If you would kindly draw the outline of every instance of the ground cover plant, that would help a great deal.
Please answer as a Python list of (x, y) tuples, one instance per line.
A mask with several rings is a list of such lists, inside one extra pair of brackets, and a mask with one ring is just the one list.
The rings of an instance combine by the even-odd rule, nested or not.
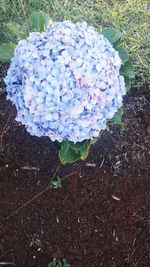
[[(73, 22), (86, 21), (100, 32), (109, 27), (119, 30), (123, 37), (122, 41), (123, 47), (127, 49), (134, 65), (135, 77), (132, 81), (132, 89), (124, 99), (124, 114), (116, 118), (108, 128), (102, 133), (98, 142), (93, 145), (86, 161), (79, 161), (73, 164), (65, 166), (60, 165), (54, 146), (47, 137), (33, 137), (19, 124), (15, 122), (16, 110), (6, 99), (5, 86), (3, 80), (9, 67), (7, 63), (1, 65), (0, 118), (1, 122), (0, 127), (0, 164), (2, 208), (0, 210), (1, 223), (0, 236), (0, 263), (4, 264), (8, 262), (20, 266), (45, 266), (62, 264), (65, 257), (71, 266), (132, 266), (147, 267), (150, 259), (149, 252), (149, 206), (150, 196), (149, 165), (150, 161), (149, 154), (150, 143), (149, 134), (150, 99), (149, 86), (149, 14), (149, 1), (89, 1), (84, 2), (78, 1), (13, 1), (1, 1), (1, 42), (11, 42), (16, 43), (20, 37), (20, 28), (13, 22), (21, 24), (23, 20), (25, 26), (22, 30), (22, 36), (28, 32), (29, 24), (28, 17), (32, 16), (33, 12), (41, 10), (47, 13), (53, 21), (68, 19)], [(116, 119), (121, 125), (114, 125)], [(50, 19), (46, 22), (52, 24)], [(123, 116), (123, 122), (119, 119)]]
[(69, 267), (69, 265), (66, 260), (67, 259), (63, 259), (62, 262), (55, 258), (54, 257), (53, 261), (51, 261), (48, 265), (48, 267)]
[(101, 31), (101, 27), (113, 26), (119, 30), (124, 34), (124, 45), (131, 57), (137, 77), (136, 82), (133, 84), (138, 86), (146, 82), (149, 83), (150, 62), (149, 61), (149, 42), (150, 38), (149, 27), (150, 10), (149, 5), (149, 0), (139, 1), (141, 0), (123, 1), (118, 1), (114, 0), (110, 1), (92, 1), (88, 0), (84, 2), (73, 0), (75, 1), (58, 1), (46, 0), (42, 1), (28, 0), (27, 1), (15, 0), (10, 1), (8, 0), (2, 0), (0, 8), (1, 32), (1, 42), (8, 41), (8, 36), (14, 40), (11, 35), (10, 31), (6, 30), (5, 24), (12, 20), (22, 24), (22, 19), (28, 26), (27, 18), (33, 11), (42, 10), (50, 15), (53, 21), (64, 20), (71, 20), (72, 22), (85, 21)]

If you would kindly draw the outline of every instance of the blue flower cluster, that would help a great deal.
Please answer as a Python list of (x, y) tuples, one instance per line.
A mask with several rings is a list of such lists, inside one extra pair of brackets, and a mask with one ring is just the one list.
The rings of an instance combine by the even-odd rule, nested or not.
[(25, 40), (21, 40), (16, 47), (12, 61), (5, 80), (7, 87), (8, 98), (14, 103), (17, 109), (17, 116), (16, 120), (25, 125), (27, 130), (31, 135), (42, 136), (47, 136), (53, 141), (57, 140), (60, 142), (64, 140), (69, 140), (75, 142), (80, 142), (86, 139), (91, 139), (98, 136), (100, 131), (106, 127), (107, 120), (113, 117), (115, 113), (122, 105), (122, 100), (126, 90), (123, 76), (118, 75), (122, 63), (117, 51), (116, 51), (104, 36), (95, 31), (93, 27), (88, 26), (86, 22), (74, 24), (68, 20), (63, 22), (54, 22), (49, 29), (42, 33), (36, 32), (30, 33), (29, 37)]

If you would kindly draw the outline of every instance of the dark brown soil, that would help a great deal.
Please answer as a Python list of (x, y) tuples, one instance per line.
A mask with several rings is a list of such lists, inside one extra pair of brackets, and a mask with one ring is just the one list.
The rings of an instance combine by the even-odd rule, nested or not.
[(47, 191), (16, 213), (11, 214), (40, 192), (48, 185), (59, 163), (56, 151), (49, 139), (32, 137), (26, 131), (24, 127), (15, 122), (15, 109), (6, 99), (5, 93), (0, 96), (0, 187), (1, 200), (0, 217), (1, 222), (0, 233), (0, 262), (11, 262), (20, 267), (47, 267), (48, 263), (55, 257), (61, 259), (65, 257), (72, 267), (126, 267), (150, 267), (150, 137), (150, 90), (147, 88), (142, 90), (132, 91), (125, 99), (124, 129), (118, 126), (113, 126), (102, 134), (101, 138), (93, 147), (88, 158), (84, 163), (80, 161), (72, 165), (61, 166), (58, 172), (59, 177), (63, 177), (76, 171), (77, 173), (63, 180), (61, 189), (51, 189)]

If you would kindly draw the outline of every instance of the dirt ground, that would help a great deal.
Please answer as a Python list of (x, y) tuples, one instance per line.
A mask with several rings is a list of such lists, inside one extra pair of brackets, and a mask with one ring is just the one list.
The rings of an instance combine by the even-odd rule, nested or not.
[(72, 267), (123, 267), (127, 266), (134, 267), (150, 267), (150, 119), (150, 92), (148, 88), (133, 90), (126, 96), (124, 103), (125, 108), (124, 121), (124, 127), (116, 126), (111, 126), (109, 131), (104, 131), (100, 139), (92, 148), (88, 159), (84, 162), (80, 161), (71, 165), (59, 166), (58, 175), (62, 178), (67, 175), (73, 174), (64, 180), (60, 189), (50, 189), (24, 207), (23, 205), (47, 187), (59, 163), (57, 152), (48, 138), (39, 138), (30, 136), (23, 127), (15, 121), (16, 111), (9, 101), (6, 101), (6, 95), (1, 93), (0, 100), (0, 195), (1, 199), (0, 212), (0, 262), (11, 262), (20, 267), (47, 267), (48, 263), (55, 257), (61, 259), (65, 257)]

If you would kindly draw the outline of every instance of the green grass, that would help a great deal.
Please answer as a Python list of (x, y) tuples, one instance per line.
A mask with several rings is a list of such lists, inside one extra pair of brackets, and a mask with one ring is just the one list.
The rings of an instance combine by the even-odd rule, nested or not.
[(121, 31), (123, 35), (123, 44), (130, 54), (136, 74), (136, 81), (134, 81), (134, 86), (139, 86), (145, 84), (145, 83), (150, 84), (150, 30), (150, 0), (110, 0), (106, 1), (98, 0), (85, 0), (87, 1), (79, 0), (1, 0), (0, 9), (0, 32), (1, 42), (4, 41), (12, 40), (11, 34), (5, 29), (5, 23), (9, 21), (15, 21), (19, 23), (27, 24), (27, 16), (33, 11), (42, 10), (50, 14), (51, 18), (55, 21), (67, 19), (72, 20), (73, 22), (86, 20), (90, 24), (92, 25), (100, 31), (105, 26), (113, 25)]

